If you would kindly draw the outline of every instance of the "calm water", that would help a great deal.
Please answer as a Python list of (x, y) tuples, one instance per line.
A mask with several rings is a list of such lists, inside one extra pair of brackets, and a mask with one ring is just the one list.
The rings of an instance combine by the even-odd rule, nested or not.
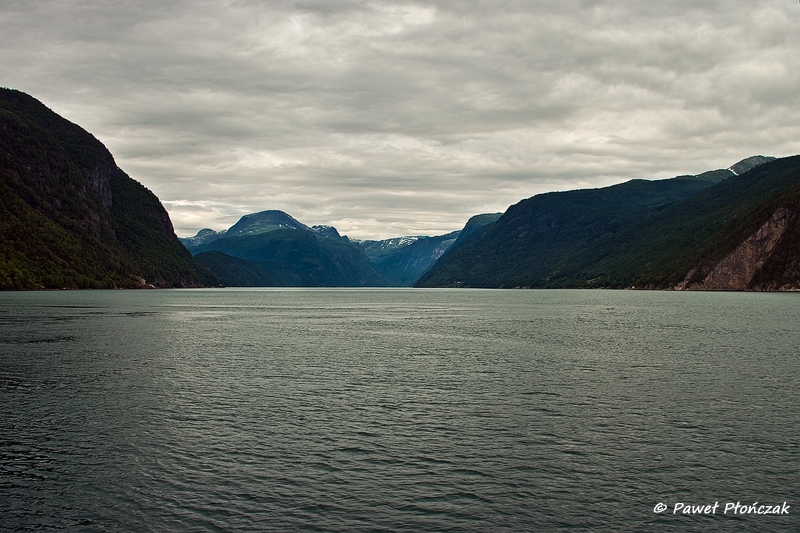
[[(3, 293), (0, 302), (0, 531), (139, 531), (800, 531), (800, 294), (680, 293), (625, 291), (317, 290), (211, 290)], [(790, 504), (788, 516), (723, 515), (726, 503)], [(676, 502), (699, 505), (718, 503), (716, 515), (672, 515)], [(660, 501), (669, 507), (659, 515), (653, 510)]]

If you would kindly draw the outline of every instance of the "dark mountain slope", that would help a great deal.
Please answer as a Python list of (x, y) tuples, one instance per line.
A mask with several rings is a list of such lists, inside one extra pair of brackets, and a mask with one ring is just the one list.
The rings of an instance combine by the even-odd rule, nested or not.
[(393, 286), (411, 286), (443, 256), (464, 242), (466, 238), (483, 232), (503, 214), (501, 213), (492, 213), (476, 215), (470, 218), (462, 230), (434, 237), (420, 236), (397, 237), (380, 241), (365, 241), (361, 242), (369, 258), (378, 270)]
[(404, 237), (389, 239), (381, 241), (366, 241), (362, 243), (367, 255), (380, 273), (394, 286), (412, 286), (456, 240), (460, 232), (456, 231), (445, 235), (430, 237), (425, 236), (415, 237)]
[(209, 251), (194, 256), (195, 260), (212, 271), (223, 285), (235, 287), (260, 287), (281, 286), (282, 284), (279, 280), (273, 277), (267, 268), (263, 268), (257, 264), (250, 261), (230, 256), (218, 251)]
[(283, 211), (275, 210), (268, 210), (260, 212), (242, 216), (237, 223), (227, 229), (218, 232), (208, 228), (201, 229), (194, 237), (178, 238), (180, 242), (190, 250), (194, 250), (206, 244), (222, 238), (252, 235), (280, 229), (294, 229), (310, 231), (322, 238), (341, 240), (349, 242), (349, 238), (341, 236), (333, 226), (317, 225), (310, 227), (298, 221)]
[[(545, 194), (516, 205), (484, 237), (454, 252), (455, 261), (446, 256), (442, 265), (437, 264), (419, 284), (525, 287), (631, 287), (718, 290), (786, 290), (800, 287), (800, 156), (762, 163), (739, 175), (732, 175), (721, 181), (715, 178), (693, 193), (684, 187), (686, 178), (639, 184), (639, 189), (628, 187), (614, 191), (610, 188), (593, 191), (560, 193), (572, 198), (551, 199)], [(593, 197), (603, 200), (603, 208), (588, 200)], [(487, 264), (496, 266), (497, 275), (486, 268)], [(675, 201), (675, 191), (686, 196)], [(629, 198), (619, 192), (634, 192)], [(533, 231), (543, 235), (529, 236)]]
[(0, 289), (141, 287), (147, 285), (166, 286), (196, 286), (215, 282), (213, 275), (192, 260), (188, 252), (178, 243), (166, 212), (153, 194), (118, 169), (111, 155), (99, 141), (78, 126), (58, 116), (32, 97), (18, 91), (0, 88)]
[(281, 286), (387, 286), (387, 282), (373, 267), (362, 248), (343, 239), (318, 237), (313, 231), (302, 229), (276, 229), (271, 231), (236, 237), (225, 237), (192, 249), (195, 254), (215, 251), (253, 263), (256, 271)]
[(486, 213), (472, 216), (467, 222), (461, 231), (456, 241), (453, 245), (452, 249), (455, 249), (469, 239), (474, 239), (483, 234), (501, 217), (503, 213)]
[[(429, 287), (442, 286), (505, 287), (528, 286), (543, 286), (554, 267), (564, 259), (623, 229), (644, 219), (649, 212), (692, 195), (712, 185), (712, 181), (692, 176), (657, 181), (635, 180), (606, 188), (550, 193), (534, 196), (511, 207), (481, 236), (463, 244), (444, 257), (419, 280), (416, 286)], [(722, 171), (733, 177), (733, 172)]]
[(194, 261), (189, 251), (178, 241), (168, 215), (156, 196), (142, 185), (119, 170), (110, 180), (113, 204), (110, 210), (114, 232), (127, 257), (143, 279), (160, 286), (186, 287), (217, 284), (217, 280), (208, 270)]
[(309, 230), (309, 227), (301, 223), (283, 211), (275, 210), (268, 210), (260, 212), (242, 216), (237, 223), (230, 227), (224, 235), (227, 237), (250, 235), (281, 229), (300, 229)]
[[(552, 277), (556, 286), (589, 286), (671, 288), (684, 282), (679, 288), (734, 289), (741, 290), (750, 288), (774, 290), (789, 285), (797, 286), (797, 263), (800, 251), (792, 242), (797, 237), (800, 208), (800, 155), (760, 165), (738, 176), (730, 178), (655, 214), (643, 224), (629, 228), (608, 240), (559, 265), (560, 272)], [(783, 208), (781, 234), (764, 257), (752, 259), (764, 263), (744, 281), (703, 285), (703, 281), (726, 257), (767, 224)]]

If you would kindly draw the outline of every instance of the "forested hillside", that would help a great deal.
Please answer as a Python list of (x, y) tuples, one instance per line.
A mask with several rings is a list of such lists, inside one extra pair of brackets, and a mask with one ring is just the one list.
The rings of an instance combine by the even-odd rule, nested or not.
[(799, 287), (798, 264), (800, 233), (797, 215), (800, 211), (800, 156), (781, 159), (751, 158), (731, 167), (745, 172), (739, 175), (729, 170), (657, 181), (634, 180), (614, 187), (537, 195), (512, 207), (485, 234), (444, 256), (419, 282), (416, 286), (529, 287), (554, 288), (631, 287), (722, 290), (787, 290)]
[(207, 269), (193, 261), (190, 254), (178, 241), (167, 213), (154, 194), (120, 170), (108, 150), (88, 132), (57, 115), (31, 96), (15, 90), (0, 89), (0, 289), (15, 289), (181, 287), (215, 284), (217, 280)]

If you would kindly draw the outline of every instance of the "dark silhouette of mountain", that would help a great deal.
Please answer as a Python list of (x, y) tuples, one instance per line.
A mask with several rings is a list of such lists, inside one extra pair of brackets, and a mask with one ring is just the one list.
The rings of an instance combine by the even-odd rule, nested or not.
[(108, 150), (88, 132), (61, 117), (27, 94), (14, 90), (0, 88), (0, 289), (149, 287), (168, 287), (214, 285), (217, 281), (208, 270), (193, 261), (189, 253), (178, 241), (167, 213), (154, 194), (120, 170)]
[(348, 236), (341, 236), (336, 228), (332, 226), (326, 225), (315, 225), (311, 227), (311, 231), (312, 231), (319, 236), (324, 238), (337, 240), (341, 240), (345, 242), (350, 242)]
[(228, 230), (223, 230), (219, 232), (209, 228), (202, 228), (195, 236), (183, 238), (179, 237), (179, 241), (188, 249), (192, 249), (220, 238), (224, 237)]
[(242, 216), (237, 223), (228, 229), (225, 235), (227, 237), (233, 237), (257, 234), (280, 229), (310, 230), (309, 227), (301, 223), (283, 211), (275, 210), (269, 210)]
[(486, 213), (472, 216), (467, 222), (465, 226), (460, 233), (459, 238), (465, 238), (481, 228), (494, 223), (501, 217), (503, 213), (500, 212), (496, 213)]
[(281, 210), (268, 210), (243, 216), (235, 225), (228, 229), (217, 232), (208, 228), (201, 229), (194, 237), (179, 238), (180, 242), (190, 249), (194, 249), (221, 238), (250, 235), (281, 229), (296, 229), (310, 231), (321, 236), (321, 237), (349, 241), (347, 237), (339, 234), (335, 227), (326, 225), (317, 225), (308, 227)]
[(454, 250), (466, 242), (469, 242), (481, 236), (501, 217), (503, 213), (489, 213), (483, 214), (475, 215), (469, 219), (465, 226), (461, 231), (456, 241), (448, 251)]
[(218, 251), (210, 251), (197, 254), (194, 259), (212, 271), (223, 285), (235, 287), (260, 287), (279, 286), (283, 285), (280, 278), (273, 277), (268, 269), (250, 261), (231, 256)]
[(752, 168), (739, 175), (729, 170), (655, 181), (635, 180), (611, 187), (538, 195), (514, 205), (483, 235), (448, 253), (418, 281), (417, 286), (532, 287), (608, 287), (769, 289), (793, 287), (797, 265), (797, 247), (792, 247), (799, 206), (795, 198), (799, 178), (797, 157), (778, 160), (757, 156), (731, 168)]
[(562, 265), (562, 283), (622, 287), (728, 290), (786, 290), (800, 287), (799, 243), (800, 181), (800, 155), (762, 164), (653, 214), (644, 224), (627, 228), (604, 243), (586, 250), (575, 257), (571, 265)]
[(443, 235), (433, 237), (423, 236), (414, 236), (398, 237), (377, 241), (369, 240), (360, 242), (368, 256), (377, 269), (393, 286), (411, 286), (441, 257), (458, 246), (469, 236), (481, 232), (500, 217), (501, 213), (475, 215), (470, 218), (463, 229)]
[(435, 263), (438, 258), (456, 241), (460, 231), (456, 231), (444, 235), (432, 237), (422, 236), (400, 237), (379, 241), (362, 241), (362, 245), (377, 270), (394, 286), (410, 286)]
[(335, 227), (327, 225), (307, 226), (282, 211), (269, 210), (244, 216), (231, 228), (218, 232), (208, 229), (201, 230), (196, 236), (180, 240), (196, 255), (196, 259), (214, 272), (223, 284), (231, 286), (261, 285), (288, 286), (410, 286), (454, 243), (460, 232), (434, 237), (400, 237), (383, 241), (351, 242), (347, 236), (342, 236)]
[[(183, 240), (200, 261), (211, 269), (227, 286), (388, 286), (388, 282), (375, 268), (361, 247), (342, 236), (332, 226), (315, 226), (311, 229), (282, 211), (266, 211), (245, 216), (218, 238), (195, 245), (188, 239)], [(209, 256), (208, 252), (222, 252)]]

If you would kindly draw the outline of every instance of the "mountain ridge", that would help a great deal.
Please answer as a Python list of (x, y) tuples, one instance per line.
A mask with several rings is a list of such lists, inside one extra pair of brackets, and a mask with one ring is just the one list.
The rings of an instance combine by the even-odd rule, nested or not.
[[(283, 211), (266, 210), (242, 216), (231, 228), (217, 232), (210, 229), (202, 229), (194, 236), (179, 239), (193, 253), (196, 260), (212, 270), (224, 284), (234, 286), (253, 283), (257, 286), (281, 286), (295, 284), (309, 286), (410, 286), (457, 242), (462, 230), (438, 236), (405, 236), (376, 241), (357, 241), (341, 235), (335, 227), (328, 225), (305, 225)], [(500, 214), (473, 215), (464, 228), (469, 232), (476, 231), (495, 220)], [(328, 278), (311, 268), (311, 263), (331, 270)], [(289, 247), (299, 254), (301, 249), (306, 256), (292, 255), (287, 252)], [(318, 242), (315, 246), (309, 236), (316, 238)]]
[[(244, 221), (234, 235), (230, 229), (221, 236), (198, 245), (185, 241), (189, 249), (201, 263), (212, 269), (224, 284), (234, 286), (251, 282), (261, 284), (269, 280), (270, 286), (385, 286), (390, 285), (374, 267), (360, 246), (339, 235), (337, 230), (330, 226), (320, 226), (310, 227), (298, 222), (288, 214), (275, 210), (260, 212), (268, 214), (261, 216), (245, 215), (238, 223)], [(209, 252), (218, 252), (210, 256)]]
[[(560, 288), (627, 287), (675, 289), (685, 280), (683, 288), (701, 288), (694, 276), (707, 276), (724, 257), (757, 231), (782, 206), (796, 211), (797, 201), (789, 200), (778, 206), (776, 197), (791, 197), (800, 172), (795, 166), (795, 158), (774, 159), (755, 156), (742, 161), (746, 163), (758, 163), (739, 175), (728, 168), (726, 179), (718, 179), (726, 170), (714, 171), (718, 175), (709, 181), (709, 174), (652, 181), (634, 180), (612, 187), (537, 195), (512, 206), (485, 235), (443, 258), (415, 286), (455, 286)], [(796, 265), (796, 255), (776, 241), (775, 250), (782, 250), (784, 264)], [(794, 277), (778, 285), (762, 279), (760, 287), (791, 287)], [(742, 290), (740, 284), (726, 286), (731, 290)], [(769, 268), (769, 258), (763, 258), (763, 267)], [(747, 289), (759, 290), (748, 281)], [(694, 266), (694, 275), (684, 280)], [(636, 195), (619, 194), (637, 190)]]

